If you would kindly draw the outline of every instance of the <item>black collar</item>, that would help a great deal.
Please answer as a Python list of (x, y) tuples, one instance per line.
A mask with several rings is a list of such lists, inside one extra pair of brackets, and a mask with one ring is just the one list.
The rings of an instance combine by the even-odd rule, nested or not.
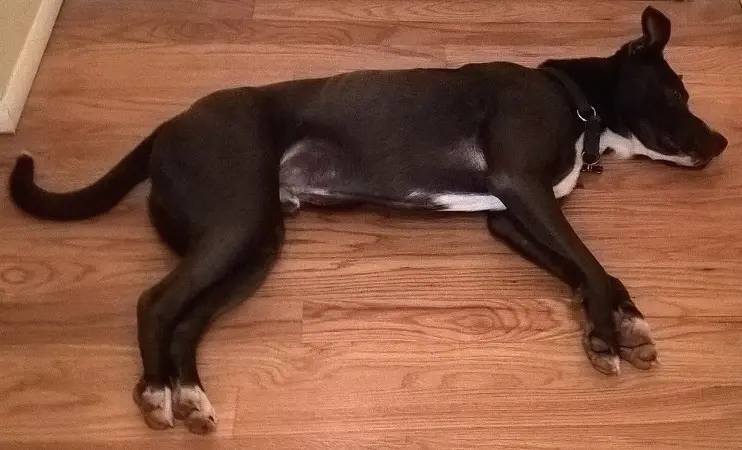
[(600, 160), (600, 150), (599, 146), (601, 131), (601, 118), (597, 113), (595, 109), (589, 102), (580, 88), (567, 74), (560, 70), (550, 67), (540, 67), (540, 69), (552, 76), (559, 81), (569, 94), (573, 102), (576, 106), (576, 113), (579, 119), (585, 123), (585, 129), (582, 154), (583, 160), (583, 164), (582, 171), (593, 173), (602, 173), (603, 167), (597, 164)]

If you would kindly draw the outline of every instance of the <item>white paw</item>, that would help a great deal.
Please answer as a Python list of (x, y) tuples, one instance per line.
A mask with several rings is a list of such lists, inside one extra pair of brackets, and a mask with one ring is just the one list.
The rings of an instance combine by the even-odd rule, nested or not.
[(207, 434), (215, 431), (217, 426), (215, 411), (204, 391), (198, 385), (176, 385), (173, 400), (173, 408), (177, 419), (184, 420), (187, 427), (191, 432), (198, 434)]
[(134, 388), (134, 401), (136, 402), (143, 414), (146, 422), (149, 427), (155, 429), (163, 429), (173, 427), (172, 396), (170, 386), (156, 387), (145, 385), (141, 382)]
[(589, 337), (587, 333), (583, 338), (583, 346), (593, 367), (599, 371), (607, 375), (620, 375), (620, 358), (610, 348), (604, 341), (596, 337)]
[(651, 368), (657, 364), (658, 355), (656, 347), (652, 338), (649, 324), (644, 318), (627, 314), (620, 310), (616, 317), (616, 321), (619, 334), (619, 340), (621, 357), (629, 362), (637, 368), (646, 370)]

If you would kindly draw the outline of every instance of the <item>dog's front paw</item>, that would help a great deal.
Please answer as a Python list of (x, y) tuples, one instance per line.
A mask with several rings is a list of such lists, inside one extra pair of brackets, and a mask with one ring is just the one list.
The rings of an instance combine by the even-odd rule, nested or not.
[(133, 399), (140, 409), (148, 426), (153, 429), (165, 429), (173, 426), (173, 418), (171, 392), (170, 387), (166, 385), (162, 386), (155, 386), (146, 384), (144, 380), (140, 380), (134, 388), (133, 395)]
[(621, 358), (629, 362), (637, 368), (647, 370), (657, 363), (658, 355), (654, 342), (651, 336), (649, 324), (634, 308), (620, 308), (615, 314), (615, 319), (619, 337), (620, 352)]
[(620, 359), (607, 343), (590, 332), (586, 332), (583, 338), (583, 347), (592, 365), (599, 371), (607, 375), (616, 375), (620, 374)]
[(180, 420), (185, 420), (186, 427), (193, 433), (198, 434), (206, 434), (214, 432), (217, 427), (216, 416), (215, 411), (204, 391), (197, 385), (181, 385), (176, 385), (173, 397), (173, 407), (176, 417)]

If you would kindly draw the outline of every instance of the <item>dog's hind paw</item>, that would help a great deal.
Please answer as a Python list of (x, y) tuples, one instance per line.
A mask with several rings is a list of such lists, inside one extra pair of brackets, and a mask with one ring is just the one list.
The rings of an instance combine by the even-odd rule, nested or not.
[(651, 335), (649, 325), (644, 318), (631, 312), (619, 308), (615, 318), (619, 336), (620, 354), (622, 359), (628, 361), (637, 368), (646, 370), (651, 368), (657, 363), (658, 357), (657, 351)]
[(186, 427), (193, 433), (198, 434), (207, 434), (216, 431), (217, 425), (215, 411), (204, 391), (198, 385), (176, 385), (173, 397), (173, 408), (175, 413), (175, 417), (181, 420), (185, 420)]
[(140, 409), (148, 426), (153, 429), (165, 429), (173, 426), (173, 417), (171, 393), (170, 387), (166, 385), (159, 387), (148, 385), (141, 379), (135, 387), (133, 393), (133, 399)]

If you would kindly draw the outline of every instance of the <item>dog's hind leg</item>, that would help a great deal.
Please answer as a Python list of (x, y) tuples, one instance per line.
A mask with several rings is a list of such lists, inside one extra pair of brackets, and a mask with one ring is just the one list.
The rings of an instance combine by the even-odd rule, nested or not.
[(186, 219), (182, 217), (178, 217), (177, 213), (168, 209), (155, 190), (149, 195), (149, 217), (164, 243), (179, 256), (184, 256), (188, 248), (189, 238), (187, 228), (185, 225)]
[(150, 426), (160, 428), (171, 426), (173, 421), (171, 382), (174, 368), (170, 355), (172, 338), (177, 326), (197, 305), (205, 292), (228, 279), (237, 269), (250, 261), (283, 221), (279, 196), (279, 160), (278, 147), (256, 99), (250, 91), (238, 93), (222, 93), (197, 102), (192, 108), (160, 127), (149, 163), (152, 190), (150, 207), (153, 221), (165, 240), (184, 256), (179, 265), (163, 280), (143, 295), (137, 306), (137, 333), (144, 371), (142, 379), (135, 389), (134, 396)]
[(248, 258), (233, 269), (231, 273), (198, 296), (193, 307), (180, 321), (176, 326), (170, 341), (170, 356), (172, 365), (173, 389), (173, 410), (176, 418), (184, 421), (190, 431), (199, 434), (211, 432), (216, 429), (216, 416), (213, 408), (206, 395), (197, 370), (196, 352), (199, 341), (210, 324), (221, 314), (238, 305), (259, 288), (269, 272), (278, 255), (284, 232), (282, 223), (273, 228), (276, 232), (268, 235), (250, 249)]
[(148, 425), (154, 428), (166, 428), (172, 426), (171, 392), (169, 384), (169, 377), (171, 368), (169, 351), (171, 336), (179, 320), (193, 307), (193, 303), (203, 291), (229, 274), (234, 268), (245, 260), (246, 253), (251, 247), (251, 240), (255, 235), (255, 229), (244, 224), (237, 224), (232, 227), (221, 227), (210, 231), (195, 242), (180, 264), (163, 280), (141, 297), (137, 306), (138, 339), (144, 371), (143, 377), (135, 388), (134, 397), (145, 416)]

